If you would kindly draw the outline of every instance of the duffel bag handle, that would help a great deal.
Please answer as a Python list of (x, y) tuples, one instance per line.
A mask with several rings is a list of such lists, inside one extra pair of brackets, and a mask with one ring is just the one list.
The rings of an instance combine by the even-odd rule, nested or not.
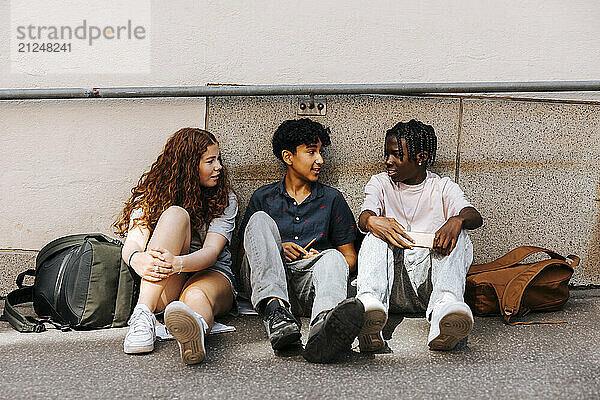
[(32, 317), (27, 317), (20, 313), (14, 306), (20, 304), (33, 301), (33, 286), (25, 286), (27, 287), (22, 287), (11, 292), (6, 296), (3, 313), (3, 319), (9, 322), (12, 327), (20, 332), (42, 332), (46, 330), (44, 323)]
[(92, 238), (100, 242), (110, 243), (122, 246), (123, 244), (120, 240), (116, 239), (114, 239), (108, 236), (101, 233), (93, 233), (85, 236), (84, 240)]
[(527, 286), (537, 276), (547, 267), (554, 264), (559, 264), (572, 269), (577, 266), (580, 260), (578, 256), (570, 255), (567, 257), (572, 259), (572, 263), (570, 264), (566, 261), (554, 258), (537, 262), (529, 266), (529, 268), (522, 272), (511, 280), (507, 284), (502, 297), (500, 300), (500, 310), (506, 322), (508, 323), (511, 317), (518, 313), (523, 295)]
[(35, 277), (35, 275), (36, 271), (33, 269), (29, 269), (19, 274), (16, 279), (16, 283), (19, 289), (24, 287), (23, 283), (26, 276), (30, 276)]
[[(562, 261), (566, 258), (551, 250), (535, 246), (520, 246), (501, 257), (493, 261), (487, 263), (472, 265), (468, 271), (467, 276), (479, 273), (497, 270), (512, 266), (522, 261), (531, 255), (542, 252), (545, 253), (553, 259)], [(573, 265), (568, 265), (574, 267), (579, 263), (579, 257), (575, 256), (569, 256), (569, 258), (573, 257), (577, 257), (577, 264), (575, 264), (575, 259), (573, 259)]]
[(580, 257), (579, 257), (576, 255), (569, 255), (565, 258), (567, 259), (571, 259), (572, 261), (570, 265), (570, 267), (574, 269), (574, 268), (578, 266), (580, 262)]

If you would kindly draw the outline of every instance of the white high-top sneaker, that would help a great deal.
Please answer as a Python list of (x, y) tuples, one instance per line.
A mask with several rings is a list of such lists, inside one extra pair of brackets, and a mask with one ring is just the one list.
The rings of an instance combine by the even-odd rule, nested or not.
[(187, 364), (195, 364), (204, 360), (206, 355), (204, 343), (204, 337), (208, 329), (208, 325), (204, 319), (183, 302), (179, 301), (173, 301), (166, 307), (164, 315), (165, 324), (168, 330), (178, 342), (182, 359)]
[(132, 314), (128, 322), (129, 328), (124, 341), (124, 352), (128, 354), (146, 353), (154, 350), (154, 345), (156, 338), (155, 330), (156, 320), (155, 316), (145, 304), (138, 304), (134, 309)]
[(357, 298), (363, 303), (365, 311), (365, 318), (363, 326), (358, 336), (360, 351), (363, 352), (374, 352), (380, 350), (385, 346), (385, 342), (383, 338), (382, 331), (387, 320), (387, 314), (384, 306), (381, 301), (380, 301), (371, 295), (365, 294)]
[(473, 318), (472, 313), (468, 305), (464, 302), (453, 300), (455, 301), (444, 302), (434, 306), (431, 316), (431, 324), (428, 339), (428, 344), (431, 350), (452, 350), (461, 339), (467, 336), (472, 329), (473, 325)]

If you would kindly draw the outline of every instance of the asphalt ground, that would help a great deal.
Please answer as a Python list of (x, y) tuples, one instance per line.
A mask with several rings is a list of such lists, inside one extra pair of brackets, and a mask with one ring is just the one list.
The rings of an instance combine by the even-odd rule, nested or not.
[[(357, 348), (341, 357), (336, 363), (327, 365), (308, 364), (297, 352), (276, 356), (269, 346), (261, 319), (256, 316), (228, 317), (220, 321), (236, 327), (236, 332), (211, 335), (206, 339), (207, 359), (201, 364), (187, 367), (180, 359), (176, 341), (159, 342), (151, 355), (126, 355), (121, 351), (126, 328), (89, 331), (62, 332), (53, 330), (37, 334), (16, 333), (6, 322), (0, 322), (0, 398), (167, 398), (171, 399), (208, 398), (214, 399), (363, 398), (429, 398), (596, 399), (600, 398), (600, 289), (572, 290), (571, 298), (562, 311), (528, 316), (529, 320), (567, 320), (565, 324), (545, 325), (507, 326), (500, 318), (475, 318), (475, 326), (467, 341), (451, 352), (431, 352), (426, 345), (428, 323), (422, 318), (404, 318), (396, 328), (383, 354), (360, 354)], [(307, 337), (308, 321), (303, 319), (303, 340)]]

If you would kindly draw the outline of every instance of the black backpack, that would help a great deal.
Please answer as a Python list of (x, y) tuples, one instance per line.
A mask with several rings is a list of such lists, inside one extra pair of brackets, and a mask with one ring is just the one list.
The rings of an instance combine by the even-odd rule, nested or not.
[[(101, 234), (80, 234), (67, 236), (54, 240), (43, 247), (36, 258), (36, 269), (23, 272), (16, 279), (18, 289), (8, 294), (5, 300), (3, 316), (19, 332), (41, 332), (45, 330), (44, 323), (48, 322), (63, 330), (76, 329), (94, 329), (125, 326), (134, 307), (139, 293), (139, 276), (121, 259), (122, 242)], [(40, 320), (22, 315), (14, 305), (31, 301)], [(35, 277), (34, 286), (23, 286), (23, 279), (28, 275)]]

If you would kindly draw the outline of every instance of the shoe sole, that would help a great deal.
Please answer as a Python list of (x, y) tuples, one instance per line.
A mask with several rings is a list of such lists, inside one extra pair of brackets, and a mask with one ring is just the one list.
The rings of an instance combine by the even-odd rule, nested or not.
[(373, 352), (381, 350), (385, 345), (383, 338), (381, 333), (387, 321), (387, 315), (383, 310), (377, 309), (365, 311), (365, 320), (362, 328), (358, 336), (359, 340), (359, 347), (361, 352)]
[(124, 344), (124, 352), (127, 354), (138, 354), (149, 353), (153, 351), (154, 349), (154, 343), (146, 345), (128, 345)]
[(341, 351), (346, 350), (352, 343), (364, 325), (364, 308), (361, 302), (352, 299), (347, 299), (335, 307), (327, 319), (320, 333), (315, 335), (308, 340), (302, 355), (307, 361), (315, 363), (327, 363), (331, 362), (337, 358)]
[(185, 364), (196, 364), (204, 360), (206, 355), (203, 340), (204, 333), (202, 327), (200, 327), (195, 317), (190, 314), (188, 310), (181, 308), (170, 307), (165, 313), (164, 319), (168, 330), (178, 342), (180, 346), (182, 359)]
[(439, 325), (440, 333), (436, 338), (432, 339), (429, 345), (430, 349), (435, 350), (452, 350), (460, 340), (468, 335), (472, 329), (473, 325), (473, 322), (470, 315), (464, 311), (456, 311), (446, 315), (440, 320)]
[(284, 328), (270, 338), (270, 342), (273, 350), (281, 350), (291, 346), (299, 341), (301, 337), (301, 333), (299, 328), (295, 325), (291, 325), (285, 328)]

